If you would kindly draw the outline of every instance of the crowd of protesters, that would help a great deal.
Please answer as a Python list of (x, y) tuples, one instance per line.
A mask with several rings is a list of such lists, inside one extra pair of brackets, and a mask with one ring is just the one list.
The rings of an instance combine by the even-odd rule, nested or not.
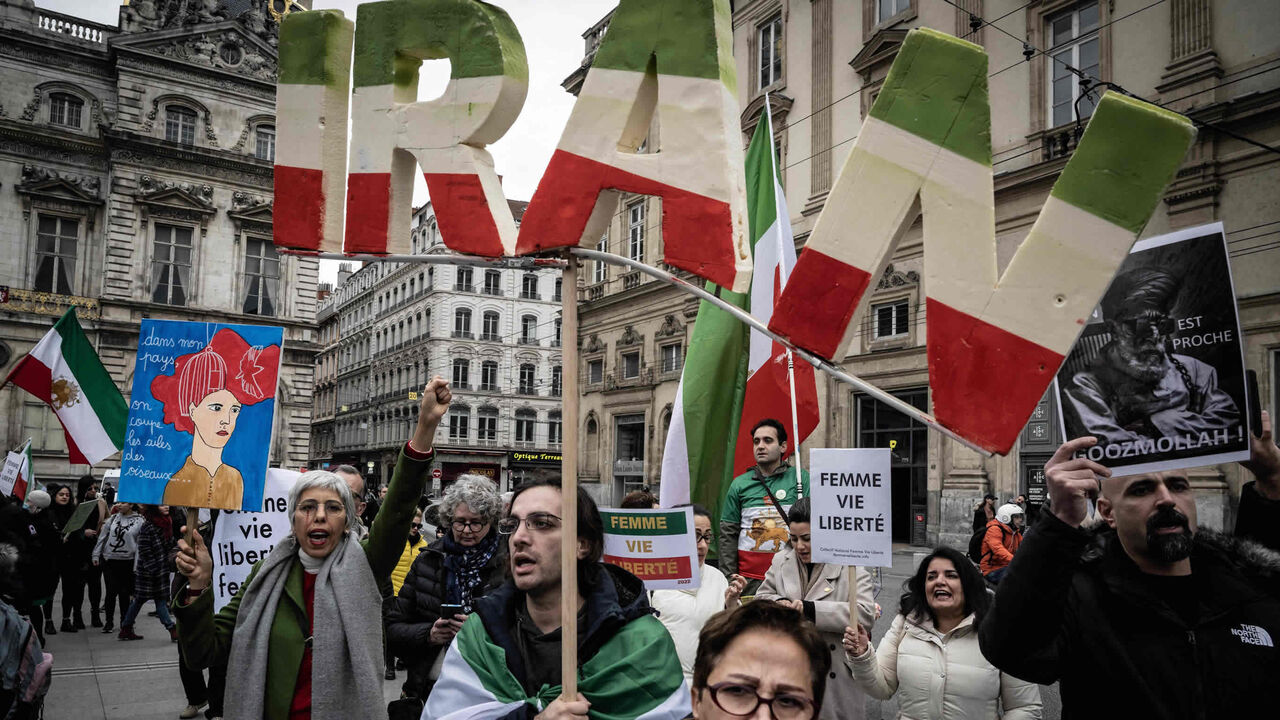
[[(879, 645), (871, 642), (880, 611), (868, 571), (813, 562), (807, 478), (786, 463), (786, 434), (779, 422), (763, 420), (752, 429), (758, 466), (734, 482), (719, 528), (730, 534), (718, 567), (707, 560), (715, 540), (712, 513), (693, 506), (699, 588), (650, 591), (634, 575), (602, 561), (604, 530), (595, 501), (579, 487), (576, 539), (562, 538), (558, 481), (530, 482), (503, 496), (488, 477), (462, 474), (425, 513), (421, 501), (433, 456), (432, 439), (451, 398), (448, 384), (436, 377), (423, 394), (417, 427), (381, 496), (366, 500), (363, 476), (349, 466), (303, 473), (287, 496), (292, 530), (257, 566), (227, 607), (213, 613), (211, 537), (216, 511), (204, 523), (167, 507), (111, 502), (91, 476), (72, 487), (52, 484), (0, 506), (0, 633), (13, 679), (0, 686), (0, 708), (33, 718), (33, 689), (49, 686), (49, 636), (100, 627), (124, 640), (138, 639), (137, 618), (148, 602), (176, 644), (187, 705), (178, 716), (265, 718), (686, 718), (772, 717), (781, 720), (863, 717), (867, 698), (897, 699), (900, 718), (958, 719), (1042, 717), (1039, 684), (1059, 683), (1064, 717), (1259, 717), (1267, 714), (1266, 683), (1280, 671), (1280, 537), (1280, 457), (1266, 412), (1247, 467), (1255, 479), (1243, 488), (1234, 538), (1197, 527), (1195, 500), (1185, 470), (1120, 477), (1080, 454), (1094, 439), (1069, 440), (1046, 465), (1047, 502), (1028, 533), (1025, 497), (1001, 505), (989, 494), (975, 509), (970, 553), (938, 546), (913, 569)], [(578, 693), (569, 698), (560, 691), (561, 606), (567, 600), (578, 608)], [(562, 598), (561, 544), (572, 541), (577, 549), (577, 597)], [(393, 677), (397, 657), (408, 669), (398, 700), (385, 705), (382, 681)], [(647, 489), (629, 495), (624, 506), (653, 509), (658, 501)], [(758, 553), (776, 528), (786, 539)], [(744, 526), (755, 532), (749, 549), (741, 541)], [(60, 625), (53, 602), (61, 582)]]

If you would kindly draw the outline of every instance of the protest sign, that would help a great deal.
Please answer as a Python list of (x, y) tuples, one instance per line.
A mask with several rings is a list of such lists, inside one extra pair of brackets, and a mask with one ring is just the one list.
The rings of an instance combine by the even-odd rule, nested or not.
[(847, 565), (888, 567), (892, 565), (891, 488), (891, 451), (886, 448), (863, 448), (859, 449), (814, 449), (810, 452), (812, 561)]
[(1244, 378), (1243, 348), (1223, 225), (1215, 223), (1141, 241), (1136, 244), (1056, 377), (1060, 416), (1067, 439), (1092, 434), (1100, 442), (1082, 454), (1120, 474), (1160, 471), (1248, 459), (1250, 450), (1247, 425), (1248, 404)]
[(0, 468), (0, 497), (6, 497), (14, 493), (15, 488), (25, 456), (20, 453), (9, 451), (2, 468)]
[(604, 561), (618, 566), (641, 578), (649, 590), (668, 589), (697, 589), (700, 583), (694, 524), (691, 507), (669, 510), (634, 510), (602, 509), (600, 513), (604, 527)]
[(142, 320), (122, 464), (119, 498), (131, 502), (255, 511), (261, 509), (272, 432), (283, 336), (283, 328), (172, 321)]
[(294, 471), (272, 468), (267, 471), (261, 512), (225, 511), (220, 514), (215, 528), (211, 550), (214, 564), (212, 582), (215, 613), (230, 601), (245, 581), (254, 564), (268, 555), (277, 543), (291, 533), (291, 524), (286, 510), (288, 493), (301, 474)]

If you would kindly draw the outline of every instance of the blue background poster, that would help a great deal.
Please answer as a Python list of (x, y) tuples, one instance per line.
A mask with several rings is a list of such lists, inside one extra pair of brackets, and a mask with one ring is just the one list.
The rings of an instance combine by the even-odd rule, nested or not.
[(132, 391), (118, 497), (129, 502), (260, 511), (271, 443), (283, 338), (282, 327), (235, 325), (177, 321), (142, 320)]

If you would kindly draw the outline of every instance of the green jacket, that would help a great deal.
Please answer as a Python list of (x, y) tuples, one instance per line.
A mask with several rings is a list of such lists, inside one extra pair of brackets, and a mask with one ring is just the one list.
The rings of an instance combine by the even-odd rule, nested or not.
[[(302, 660), (309, 626), (303, 595), (303, 569), (300, 561), (295, 560), (287, 577), (284, 596), (278, 604), (268, 641), (267, 694), (264, 704), (264, 720), (287, 720), (297, 677)], [(386, 583), (402, 552), (416, 505), (427, 480), (431, 459), (420, 461), (409, 458), (402, 451), (392, 478), (387, 495), (362, 546), (375, 578), (381, 584)], [(182, 642), (183, 652), (188, 665), (199, 668), (224, 665), (228, 660), (239, 607), (245, 588), (251, 585), (260, 565), (259, 561), (231, 601), (217, 614), (213, 614), (213, 593), (205, 592), (190, 604), (182, 607), (180, 600), (187, 591), (184, 582), (172, 605)]]

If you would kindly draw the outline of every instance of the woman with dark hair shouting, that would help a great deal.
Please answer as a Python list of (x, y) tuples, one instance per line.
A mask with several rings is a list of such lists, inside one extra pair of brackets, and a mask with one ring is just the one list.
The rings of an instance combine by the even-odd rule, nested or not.
[(900, 718), (915, 720), (1034, 720), (1041, 717), (1041, 702), (1038, 687), (999, 671), (986, 660), (979, 649), (977, 629), (991, 602), (981, 574), (963, 554), (950, 548), (940, 546), (921, 562), (915, 574), (905, 583), (899, 612), (876, 651), (871, 646), (869, 634), (862, 626), (844, 629), (845, 660), (856, 682), (871, 696), (883, 700), (899, 694)]

